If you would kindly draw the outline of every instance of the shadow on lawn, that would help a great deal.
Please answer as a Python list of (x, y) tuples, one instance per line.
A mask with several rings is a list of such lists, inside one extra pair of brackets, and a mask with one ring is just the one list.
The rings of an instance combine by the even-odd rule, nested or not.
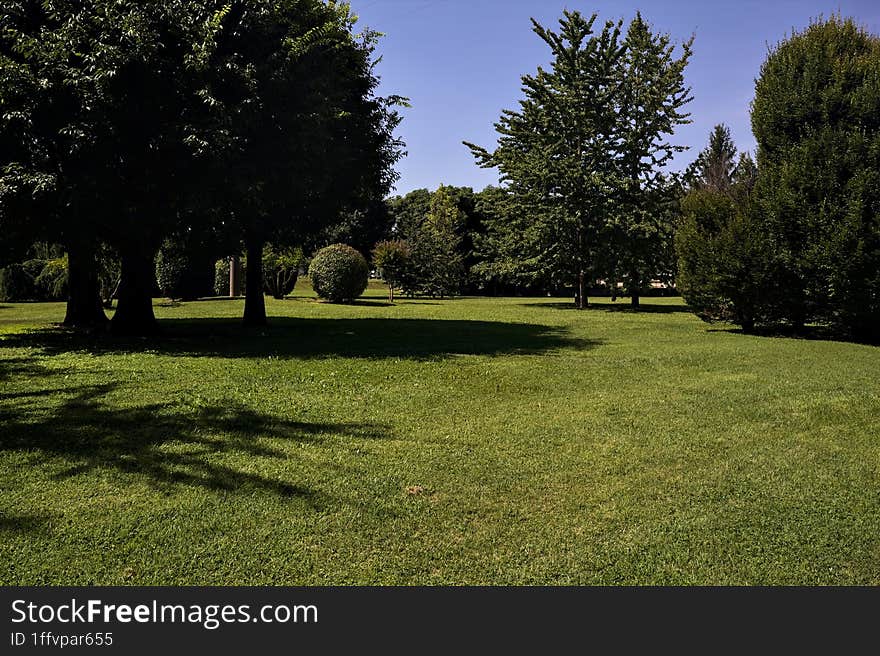
[(810, 341), (834, 341), (857, 344), (868, 346), (880, 346), (880, 334), (876, 337), (856, 336), (844, 334), (827, 326), (818, 326), (814, 325), (801, 327), (785, 326), (775, 326), (757, 327), (751, 330), (747, 331), (739, 327), (712, 327), (705, 329), (710, 333), (725, 333), (757, 337), (778, 338), (798, 339)]
[[(62, 397), (60, 403), (46, 413), (46, 405), (10, 404), (0, 409), (3, 430), (0, 436), (0, 452), (20, 452), (32, 454), (58, 479), (66, 479), (97, 470), (127, 474), (161, 488), (183, 485), (237, 493), (263, 492), (285, 497), (297, 497), (316, 507), (326, 504), (321, 494), (280, 478), (271, 478), (233, 466), (230, 462), (244, 462), (254, 469), (259, 458), (290, 459), (290, 453), (278, 447), (277, 440), (318, 443), (333, 436), (358, 439), (380, 439), (389, 435), (387, 429), (375, 424), (295, 422), (265, 415), (243, 406), (214, 405), (191, 409), (181, 409), (159, 404), (130, 408), (118, 407), (103, 401), (103, 397), (115, 389), (115, 384), (82, 387), (76, 390), (58, 389), (53, 392)], [(2, 526), (16, 524), (13, 517)], [(260, 438), (276, 440), (274, 445)]]
[[(660, 314), (673, 313), (690, 313), (688, 306), (679, 304), (664, 304), (647, 302), (643, 300), (639, 306), (635, 308), (631, 306), (629, 299), (625, 298), (618, 302), (610, 303), (591, 303), (583, 311), (588, 312), (592, 311), (637, 313), (656, 313)], [(578, 310), (574, 302), (533, 302), (518, 304), (522, 307), (558, 309), (563, 310)]]
[(5, 533), (33, 533), (42, 530), (47, 522), (49, 518), (30, 514), (13, 516), (0, 514), (0, 537)]
[(314, 358), (339, 357), (388, 358), (429, 358), (447, 355), (473, 355), (532, 354), (560, 348), (588, 348), (600, 345), (599, 341), (573, 338), (562, 329), (543, 325), (465, 320), (379, 319), (373, 318), (339, 319), (306, 319), (274, 316), (267, 327), (256, 329), (243, 329), (239, 319), (160, 319), (162, 335), (148, 340), (115, 338), (109, 335), (92, 335), (56, 328), (9, 334), (0, 339), (0, 347), (38, 348), (47, 355), (71, 351), (105, 354), (148, 351), (177, 356)]

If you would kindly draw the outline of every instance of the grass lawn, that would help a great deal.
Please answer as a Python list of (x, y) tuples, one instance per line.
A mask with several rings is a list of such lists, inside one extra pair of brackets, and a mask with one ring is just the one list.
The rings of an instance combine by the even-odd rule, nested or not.
[(646, 299), (642, 313), (606, 299), (580, 313), (558, 299), (527, 298), (384, 301), (380, 288), (355, 306), (319, 304), (302, 285), (293, 299), (267, 301), (271, 327), (247, 332), (238, 327), (243, 301), (155, 302), (166, 335), (158, 341), (89, 339), (49, 327), (64, 316), (62, 304), (0, 305), (0, 584), (880, 584), (880, 347), (835, 342), (746, 336), (701, 323), (675, 299)]

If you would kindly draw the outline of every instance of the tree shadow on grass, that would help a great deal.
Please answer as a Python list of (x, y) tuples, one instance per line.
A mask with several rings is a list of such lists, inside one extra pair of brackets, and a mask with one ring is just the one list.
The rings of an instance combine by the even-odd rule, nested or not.
[(455, 355), (535, 354), (562, 348), (586, 349), (601, 345), (600, 341), (572, 337), (562, 328), (532, 324), (461, 320), (388, 319), (364, 318), (340, 319), (309, 319), (273, 317), (267, 327), (244, 329), (238, 319), (166, 319), (159, 321), (163, 334), (151, 339), (128, 339), (102, 335), (95, 336), (57, 328), (13, 333), (0, 338), (0, 347), (21, 347), (36, 348), (48, 355), (72, 351), (81, 351), (97, 354), (125, 353), (146, 351), (177, 356), (212, 357), (268, 357), (310, 359), (335, 357), (424, 359)]
[(809, 326), (797, 327), (784, 325), (757, 327), (748, 331), (739, 327), (729, 326), (709, 327), (706, 332), (715, 333), (725, 333), (760, 337), (798, 339), (810, 341), (834, 341), (871, 346), (880, 346), (880, 335), (874, 338), (853, 336), (840, 333), (828, 326)]
[[(118, 407), (103, 399), (116, 388), (114, 384), (55, 390), (60, 399), (47, 410), (46, 404), (5, 406), (0, 412), (3, 428), (0, 438), (0, 452), (16, 452), (29, 454), (56, 479), (67, 479), (95, 471), (123, 473), (169, 493), (179, 485), (233, 493), (267, 493), (281, 497), (300, 499), (317, 508), (327, 503), (322, 494), (281, 478), (271, 478), (254, 472), (258, 459), (289, 459), (291, 455), (278, 444), (278, 440), (316, 444), (335, 439), (382, 439), (389, 435), (387, 428), (374, 424), (297, 422), (266, 415), (242, 406), (230, 405), (207, 405), (193, 409), (174, 408), (165, 403), (135, 407)], [(247, 470), (232, 463), (247, 464)]]
[[(633, 307), (627, 298), (619, 302), (611, 303), (591, 303), (582, 311), (589, 312), (618, 312), (638, 314), (643, 313), (647, 314), (652, 313), (662, 314), (673, 313), (692, 313), (688, 306), (677, 304), (662, 304), (642, 301), (638, 307)], [(565, 310), (579, 310), (574, 302), (533, 302), (518, 304), (522, 307), (543, 308)]]
[(10, 515), (0, 512), (0, 537), (5, 533), (34, 533), (43, 530), (48, 521), (48, 517), (31, 514), (17, 515)]
[[(0, 381), (4, 381), (13, 377), (22, 376), (38, 376), (45, 373), (45, 369), (34, 360), (30, 358), (18, 357), (13, 357), (9, 358), (0, 358)], [(2, 339), (0, 339), (0, 346), (2, 346)]]

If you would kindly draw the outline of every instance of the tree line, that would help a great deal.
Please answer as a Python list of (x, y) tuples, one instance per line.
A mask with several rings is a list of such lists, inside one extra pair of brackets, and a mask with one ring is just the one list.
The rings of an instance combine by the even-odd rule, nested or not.
[(144, 334), (156, 330), (152, 307), (157, 253), (163, 243), (206, 241), (236, 252), (243, 243), (252, 274), (246, 277), (245, 323), (265, 323), (262, 257), (267, 242), (283, 247), (302, 243), (327, 230), (343, 215), (363, 210), (385, 197), (396, 177), (393, 166), (402, 153), (402, 145), (393, 135), (402, 98), (377, 96), (374, 52), (379, 35), (369, 30), (358, 32), (347, 4), (309, 0), (254, 0), (229, 2), (90, 0), (76, 3), (22, 0), (3, 3), (0, 36), (0, 150), (4, 158), (0, 183), (1, 258), (15, 259), (33, 242), (61, 243), (68, 258), (66, 325), (91, 327), (107, 321), (101, 302), (99, 254), (108, 246), (118, 260), (119, 280), (112, 330), (122, 334)]
[[(186, 287), (189, 264), (199, 262), (203, 290), (217, 255), (245, 253), (245, 322), (265, 322), (264, 291), (283, 298), (318, 247), (346, 242), (371, 259), (390, 287), (411, 295), (572, 293), (581, 309), (596, 291), (627, 294), (635, 306), (652, 281), (677, 286), (694, 312), (708, 321), (731, 321), (745, 328), (822, 324), (851, 335), (877, 337), (880, 302), (880, 39), (841, 16), (815, 22), (772, 48), (758, 75), (751, 116), (757, 155), (739, 154), (724, 124), (715, 127), (705, 148), (684, 172), (669, 171), (673, 158), (686, 148), (673, 140), (676, 128), (690, 122), (685, 74), (693, 39), (679, 42), (655, 30), (638, 14), (626, 24), (566, 10), (554, 31), (533, 21), (532, 29), (551, 51), (550, 64), (522, 77), (523, 99), (495, 123), (499, 141), (492, 150), (464, 141), (480, 166), (497, 169), (502, 183), (480, 191), (443, 185), (388, 198), (403, 145), (393, 137), (402, 97), (377, 97), (373, 70), (374, 32), (355, 33), (347, 6), (313, 0), (221, 4), (174, 1), (151, 3), (89, 1), (72, 8), (65, 3), (13, 2), (0, 33), (0, 136), (6, 161), (0, 180), (1, 259), (35, 241), (61, 243), (65, 252), (27, 265), (42, 289), (59, 291), (56, 275), (63, 257), (68, 268), (68, 325), (102, 323), (111, 272), (119, 274), (114, 328), (122, 332), (150, 330), (154, 325), (150, 300), (156, 266), (163, 287)], [(219, 286), (229, 274), (220, 264)]]

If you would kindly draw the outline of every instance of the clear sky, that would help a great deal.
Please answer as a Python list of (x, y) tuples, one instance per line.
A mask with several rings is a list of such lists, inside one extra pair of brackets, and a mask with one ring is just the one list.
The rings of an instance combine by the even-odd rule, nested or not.
[(497, 183), (497, 172), (477, 168), (462, 139), (492, 148), (496, 139), (493, 125), (503, 108), (515, 108), (520, 97), (520, 75), (530, 73), (550, 59), (546, 45), (531, 31), (530, 16), (546, 26), (555, 25), (563, 9), (576, 9), (588, 15), (597, 11), (600, 19), (631, 19), (638, 9), (652, 25), (680, 42), (695, 34), (694, 53), (686, 75), (695, 97), (689, 108), (694, 123), (678, 128), (676, 142), (692, 147), (672, 165), (676, 170), (685, 167), (706, 143), (710, 129), (719, 122), (727, 123), (740, 150), (753, 150), (755, 146), (749, 123), (749, 104), (753, 96), (754, 80), (771, 44), (808, 25), (811, 17), (837, 12), (853, 17), (874, 33), (880, 33), (880, 0), (640, 0), (596, 0), (564, 2), (560, 0), (351, 0), (353, 11), (360, 16), (360, 24), (385, 33), (378, 49), (383, 58), (377, 70), (382, 79), (381, 93), (409, 96), (413, 108), (403, 110), (404, 119), (397, 133), (405, 140), (408, 156), (398, 164), (397, 194), (423, 187), (434, 189), (441, 183), (479, 188)]

